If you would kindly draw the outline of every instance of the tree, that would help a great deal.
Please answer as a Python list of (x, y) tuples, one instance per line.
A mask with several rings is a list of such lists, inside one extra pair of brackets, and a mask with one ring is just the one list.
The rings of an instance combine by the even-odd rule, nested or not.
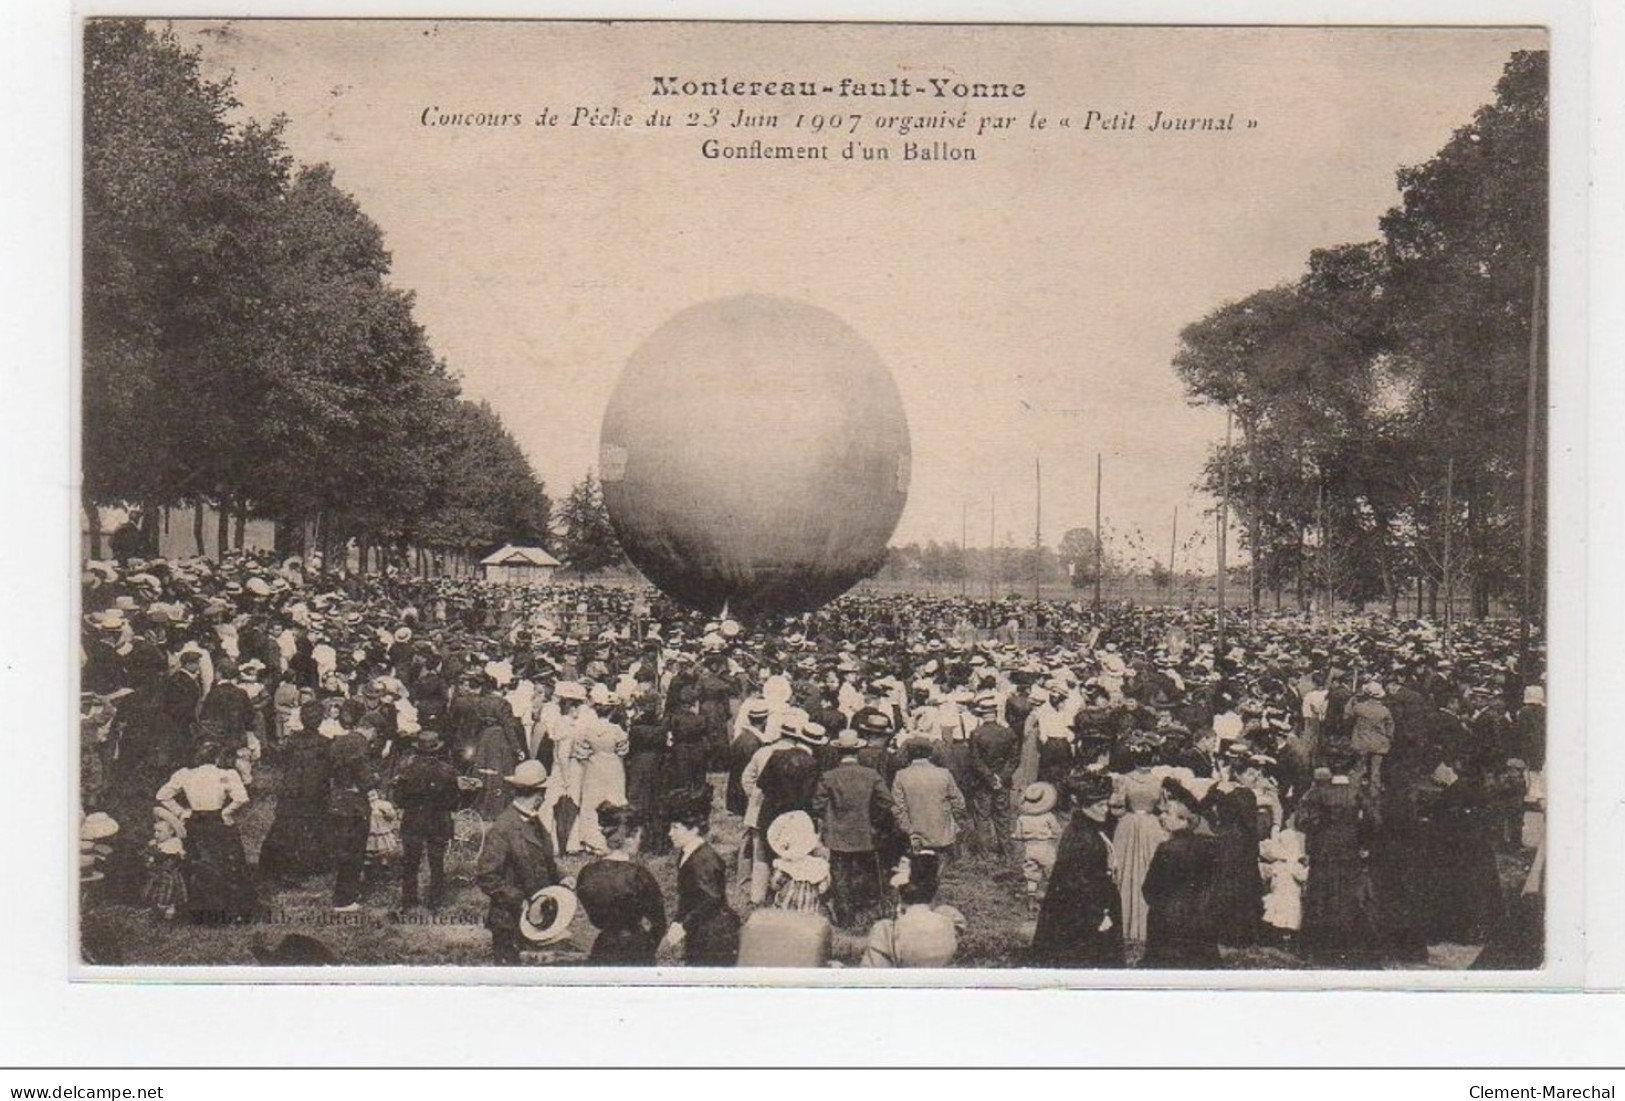
[(1057, 552), (1061, 570), (1069, 572), (1072, 587), (1080, 589), (1092, 586), (1103, 563), (1103, 549), (1095, 533), (1085, 528), (1073, 528), (1064, 533)]
[[(1540, 415), (1530, 410), (1528, 346), (1534, 275), (1546, 252), (1547, 62), (1544, 53), (1518, 53), (1507, 63), (1495, 97), (1427, 163), (1398, 172), (1403, 202), (1383, 217), (1381, 240), (1313, 251), (1302, 278), (1226, 304), (1184, 330), (1174, 364), (1193, 402), (1220, 405), (1233, 414), (1240, 441), (1213, 451), (1201, 487), (1215, 495), (1226, 482), (1261, 586), (1296, 585), (1301, 604), (1315, 591), (1360, 603), (1384, 595), (1392, 608), (1412, 578), (1435, 590), (1446, 579), (1444, 545), (1455, 549), (1449, 577), (1470, 576), (1475, 613), (1486, 614), (1492, 593), (1506, 591), (1516, 576), (1526, 417)], [(1544, 474), (1536, 470), (1537, 516), (1544, 515)]]
[(505, 542), (548, 547), (552, 544), (551, 502), (515, 440), (488, 404), (464, 401), (457, 401), (450, 415), (449, 440), (423, 521), (417, 525), (418, 540), (425, 546), (471, 552)]
[[(1542, 51), (1514, 53), (1497, 85), (1495, 102), (1480, 108), (1433, 159), (1399, 173), (1403, 201), (1382, 219), (1390, 276), (1390, 298), (1413, 396), (1408, 411), (1411, 434), (1439, 482), (1448, 460), (1454, 460), (1453, 499), (1461, 502), (1462, 546), (1472, 578), (1475, 611), (1482, 615), (1492, 592), (1503, 588), (1521, 572), (1516, 562), (1524, 472), (1523, 447), (1527, 416), (1535, 416), (1537, 466), (1533, 473), (1537, 548), (1545, 546), (1545, 470), (1544, 369), (1536, 365), (1535, 402), (1528, 404), (1530, 319), (1537, 270), (1544, 265), (1548, 247), (1548, 55)], [(1545, 562), (1537, 553), (1533, 576), (1539, 601)]]
[(255, 249), (257, 223), (281, 192), (290, 162), (281, 144), (282, 121), (233, 127), (226, 116), (238, 106), (228, 83), (203, 80), (196, 52), (183, 50), (171, 33), (154, 34), (140, 21), (100, 18), (85, 25), (83, 238), (83, 323), (84, 493), (86, 505), (123, 500), (163, 504), (212, 496), (241, 471), (249, 455), (240, 428), (259, 406), (242, 365), (253, 357), (244, 348), (263, 308), (263, 264)]
[(626, 559), (608, 514), (597, 479), (590, 471), (581, 481), (575, 484), (559, 509), (560, 545), (566, 563), (584, 579), (588, 574), (625, 564)]
[(165, 504), (208, 503), (241, 521), (251, 512), (278, 520), (279, 536), (313, 526), (329, 551), (355, 540), (391, 553), (414, 543), (469, 549), (504, 536), (545, 543), (551, 506), (518, 446), (491, 410), (459, 401), (457, 382), (429, 346), (409, 294), (387, 283), (391, 261), (382, 232), (322, 164), (295, 169), (280, 140), (283, 122), (232, 124), (231, 84), (203, 80), (197, 54), (137, 20), (91, 20), (86, 31), (84, 254), (84, 497), (89, 514), (103, 502), (142, 501), (149, 519)]

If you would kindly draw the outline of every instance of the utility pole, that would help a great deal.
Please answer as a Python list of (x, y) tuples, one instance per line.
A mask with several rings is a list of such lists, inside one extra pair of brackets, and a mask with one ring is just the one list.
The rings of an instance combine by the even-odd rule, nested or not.
[(1035, 456), (1035, 534), (1033, 579), (1035, 604), (1041, 599), (1041, 568), (1042, 536), (1041, 532), (1042, 502), (1041, 460)]
[(1539, 399), (1538, 370), (1540, 349), (1542, 269), (1537, 265), (1534, 274), (1530, 318), (1530, 335), (1526, 395), (1526, 420), (1521, 559), (1522, 563), (1522, 587), (1519, 662), (1518, 674), (1526, 686), (1529, 682), (1530, 623), (1534, 593), (1533, 562), (1533, 538), (1535, 514), (1535, 478), (1538, 453), (1538, 403)]
[(962, 502), (962, 527), (960, 549), (961, 597), (963, 598), (967, 595), (968, 587), (968, 549), (967, 544), (968, 534), (968, 502)]
[(1095, 501), (1094, 562), (1095, 571), (1094, 588), (1094, 605), (1097, 611), (1102, 602), (1102, 580), (1104, 568), (1103, 535), (1101, 530), (1102, 514), (1102, 453), (1097, 452), (1097, 471)]
[(1223, 654), (1225, 647), (1225, 598), (1226, 588), (1228, 517), (1233, 411), (1227, 409), (1227, 414), (1224, 461), (1222, 469), (1221, 501), (1220, 506), (1217, 555), (1218, 571), (1216, 603), (1218, 612), (1217, 652)]
[(1176, 596), (1177, 584), (1177, 573), (1175, 567), (1175, 560), (1177, 544), (1177, 531), (1178, 511), (1177, 504), (1173, 510), (1172, 531), (1170, 540), (1169, 573), (1169, 588), (1171, 596)]
[(990, 500), (990, 511), (988, 553), (988, 597), (990, 601), (996, 600), (996, 546), (996, 492)]

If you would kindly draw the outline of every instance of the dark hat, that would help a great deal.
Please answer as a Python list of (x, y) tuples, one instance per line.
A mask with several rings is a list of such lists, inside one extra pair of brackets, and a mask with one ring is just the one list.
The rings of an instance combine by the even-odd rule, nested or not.
[(703, 829), (708, 825), (713, 805), (714, 793), (710, 787), (695, 787), (672, 792), (665, 801), (666, 815), (671, 821), (684, 824), (694, 828)]
[(1171, 802), (1182, 804), (1194, 814), (1198, 816), (1202, 814), (1202, 802), (1200, 798), (1182, 783), (1176, 779), (1170, 777), (1163, 780), (1162, 789), (1162, 797)]
[(1113, 794), (1113, 779), (1108, 773), (1091, 770), (1079, 770), (1069, 774), (1064, 781), (1064, 787), (1078, 806), (1088, 806), (1111, 798)]

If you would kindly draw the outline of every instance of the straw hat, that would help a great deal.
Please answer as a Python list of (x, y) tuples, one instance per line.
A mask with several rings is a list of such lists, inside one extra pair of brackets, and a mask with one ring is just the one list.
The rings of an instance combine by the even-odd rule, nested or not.
[(1019, 813), (1033, 815), (1044, 814), (1053, 810), (1057, 802), (1058, 792), (1053, 784), (1041, 780), (1030, 784), (1023, 790), (1020, 801)]
[(538, 760), (528, 759), (519, 764), (512, 774), (504, 777), (505, 782), (517, 790), (528, 792), (542, 788), (547, 783), (548, 775), (546, 767)]
[(817, 830), (807, 812), (797, 810), (784, 813), (774, 819), (767, 831), (767, 842), (775, 854), (784, 859), (797, 859), (811, 854), (818, 844)]
[(578, 901), (575, 893), (560, 884), (539, 889), (527, 900), (520, 913), (520, 933), (525, 940), (533, 944), (543, 945), (552, 944), (568, 939), (570, 926), (576, 912)]

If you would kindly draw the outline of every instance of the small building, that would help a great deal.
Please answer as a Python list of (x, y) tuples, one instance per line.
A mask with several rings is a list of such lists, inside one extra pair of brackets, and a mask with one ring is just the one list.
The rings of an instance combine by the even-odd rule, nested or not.
[(545, 585), (552, 582), (561, 562), (540, 548), (519, 546), (508, 544), (480, 561), (483, 580), (507, 584)]

